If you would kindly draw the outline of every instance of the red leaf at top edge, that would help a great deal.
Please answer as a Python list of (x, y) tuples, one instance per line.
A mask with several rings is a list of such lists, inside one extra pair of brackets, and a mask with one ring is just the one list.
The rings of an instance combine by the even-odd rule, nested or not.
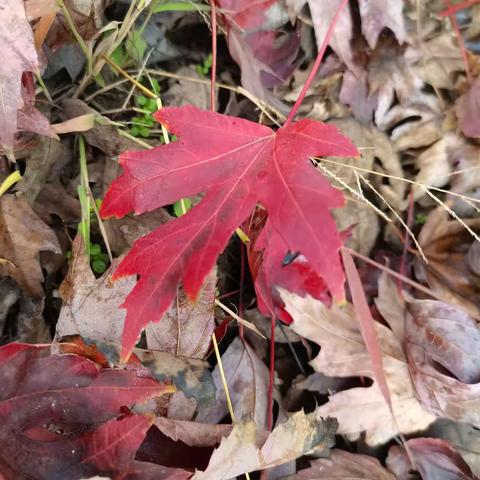
[(128, 309), (123, 336), (123, 358), (128, 357), (144, 327), (151, 321), (158, 321), (171, 303), (176, 293), (178, 282), (182, 280), (187, 294), (194, 299), (211, 269), (234, 231), (247, 217), (258, 202), (268, 211), (267, 230), (269, 238), (265, 246), (265, 256), (269, 256), (269, 244), (281, 240), (291, 252), (301, 252), (324, 281), (332, 296), (341, 301), (344, 296), (344, 275), (338, 252), (342, 243), (329, 209), (343, 206), (343, 194), (336, 189), (314, 168), (309, 158), (313, 156), (356, 156), (358, 150), (333, 126), (310, 120), (302, 120), (274, 131), (267, 127), (246, 120), (184, 106), (180, 108), (163, 108), (155, 117), (180, 139), (176, 142), (147, 151), (125, 152), (120, 159), (124, 172), (111, 186), (102, 205), (101, 215), (120, 217), (133, 210), (137, 213), (150, 211), (184, 197), (206, 192), (201, 202), (185, 215), (159, 228), (136, 242), (115, 273), (116, 278), (128, 275), (140, 275), (139, 281), (123, 305)]

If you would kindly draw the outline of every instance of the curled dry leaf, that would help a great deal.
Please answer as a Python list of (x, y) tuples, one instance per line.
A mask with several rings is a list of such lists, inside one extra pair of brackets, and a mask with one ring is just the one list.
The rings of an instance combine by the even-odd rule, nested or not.
[[(466, 310), (476, 318), (480, 318), (479, 283), (479, 278), (475, 272), (475, 268), (470, 268), (468, 252), (471, 247), (472, 243), (476, 241), (460, 222), (450, 217), (448, 213), (441, 205), (430, 213), (418, 237), (419, 242), (428, 261), (427, 265), (420, 259), (415, 259), (415, 272), (417, 277), (428, 284), (444, 301), (458, 306)], [(480, 229), (480, 222), (478, 218), (463, 220), (464, 224), (474, 230)]]
[(42, 284), (44, 279), (39, 256), (40, 252), (47, 251), (60, 254), (61, 250), (56, 235), (33, 211), (24, 197), (17, 197), (13, 195), (5, 195), (0, 198), (0, 258), (4, 259), (0, 263), (0, 270), (5, 275), (12, 277), (25, 292), (26, 294), (36, 298), (40, 298), (44, 295)]
[[(308, 296), (303, 298), (282, 290), (281, 295), (287, 310), (294, 319), (291, 328), (300, 335), (321, 345), (320, 354), (310, 363), (315, 370), (331, 377), (348, 377), (357, 376), (375, 378), (371, 361), (349, 304), (343, 310), (336, 306), (329, 309), (322, 303)], [(375, 381), (371, 387), (357, 387), (330, 395), (328, 403), (317, 408), (320, 416), (335, 416), (339, 421), (339, 433), (353, 440), (358, 439), (362, 432), (366, 431), (366, 442), (370, 445), (377, 445), (387, 441), (399, 432), (393, 420), (389, 408)], [(402, 339), (397, 338), (392, 331), (383, 325), (375, 323), (377, 336), (383, 355), (383, 365), (397, 425), (404, 434), (424, 429), (435, 420), (435, 416), (424, 409), (415, 396), (413, 384), (410, 377), (408, 366), (402, 347)]]
[(301, 470), (296, 474), (295, 479), (304, 480), (338, 479), (373, 480), (395, 480), (395, 476), (384, 468), (377, 459), (366, 455), (350, 453), (339, 449), (334, 449), (331, 453), (329, 458), (322, 458), (311, 461), (311, 465), (308, 469)]
[[(473, 474), (470, 468), (465, 462), (460, 455), (448, 442), (439, 439), (425, 438), (417, 438), (406, 441), (415, 465), (415, 470), (420, 473), (424, 480), (436, 479), (461, 480), (477, 480), (480, 478)], [(403, 448), (399, 446), (394, 446), (390, 448), (386, 462), (389, 469), (394, 472), (397, 480), (408, 480), (411, 478), (410, 471), (413, 469), (409, 458)]]
[(456, 307), (437, 301), (429, 300), (417, 301), (408, 304), (408, 313), (406, 325), (406, 349), (412, 378), (418, 398), (427, 409), (439, 416), (480, 426), (480, 362), (478, 358), (478, 352), (480, 345), (480, 332), (475, 321), (464, 311)]
[(462, 456), (476, 475), (480, 475), (480, 430), (469, 424), (452, 421), (448, 419), (438, 419), (435, 423), (431, 425), (424, 435), (429, 437), (433, 437), (445, 440), (451, 444)]
[(2, 388), (0, 399), (0, 440), (3, 447), (0, 456), (1, 472), (9, 478), (30, 478), (47, 479), (64, 477), (77, 478), (103, 473), (116, 478), (135, 466), (134, 455), (153, 421), (141, 416), (131, 416), (118, 420), (122, 408), (173, 391), (172, 387), (161, 384), (150, 378), (141, 377), (134, 371), (103, 369), (96, 363), (74, 354), (62, 355), (48, 355), (48, 348), (22, 344), (13, 343), (0, 348), (0, 377)]
[[(267, 367), (258, 357), (252, 348), (237, 337), (230, 345), (222, 357), (222, 362), (228, 387), (232, 400), (235, 415), (240, 421), (252, 418), (260, 429), (267, 429), (267, 415), (269, 372)], [(218, 365), (214, 368), (213, 377), (216, 388), (216, 399), (215, 404), (211, 406), (199, 405), (198, 422), (217, 423), (228, 414), (225, 393)], [(280, 412), (280, 418), (284, 417), (285, 413), (281, 407)]]
[(451, 31), (445, 31), (426, 40), (411, 43), (405, 52), (405, 59), (412, 67), (415, 72), (424, 82), (437, 88), (454, 89), (455, 73), (463, 71), (465, 67), (463, 63), (460, 49), (459, 49), (457, 40)]
[[(308, 414), (301, 411), (290, 416), (286, 422), (279, 425), (265, 438), (265, 432), (258, 431), (254, 422), (241, 423), (234, 425), (233, 430), (227, 438), (223, 439), (219, 447), (213, 452), (207, 469), (203, 472), (196, 472), (191, 480), (221, 480), (238, 476), (248, 472), (272, 468), (294, 460), (309, 452), (314, 451), (319, 454), (325, 454), (334, 444), (334, 438), (337, 422), (333, 419), (329, 418), (325, 420), (318, 419), (316, 412)], [(263, 437), (263, 441), (259, 441), (259, 437)]]
[(98, 280), (92, 272), (81, 235), (77, 235), (72, 247), (72, 255), (68, 272), (60, 287), (60, 292), (63, 302), (56, 328), (56, 338), (78, 334), (95, 342), (102, 349), (107, 348), (113, 355), (116, 350), (117, 361), (121, 342), (121, 337), (125, 315), (125, 311), (119, 308), (135, 283), (134, 278), (126, 278), (115, 282), (111, 282), (111, 271), (119, 264), (117, 260)]

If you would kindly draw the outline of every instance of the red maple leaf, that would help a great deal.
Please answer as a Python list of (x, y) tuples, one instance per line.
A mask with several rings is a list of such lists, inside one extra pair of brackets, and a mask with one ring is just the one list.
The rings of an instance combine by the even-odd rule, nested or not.
[(77, 479), (103, 474), (116, 479), (150, 478), (137, 473), (143, 471), (152, 473), (152, 478), (168, 478), (167, 471), (164, 467), (135, 461), (134, 456), (153, 421), (145, 416), (137, 415), (121, 416), (123, 408), (172, 391), (172, 387), (140, 375), (134, 370), (118, 370), (100, 367), (97, 363), (77, 355), (49, 355), (49, 348), (31, 345), (11, 343), (0, 348), (0, 445), (0, 479), (32, 478), (41, 479), (66, 478)]
[(151, 321), (158, 321), (171, 303), (177, 291), (178, 282), (182, 280), (186, 293), (194, 300), (206, 275), (210, 271), (235, 229), (246, 219), (258, 202), (268, 211), (266, 227), (268, 234), (264, 256), (269, 257), (269, 245), (281, 242), (292, 252), (299, 252), (306, 257), (312, 267), (322, 277), (333, 298), (343, 299), (344, 274), (338, 253), (341, 246), (341, 239), (328, 209), (343, 206), (343, 196), (315, 169), (310, 160), (314, 156), (355, 156), (358, 150), (333, 126), (310, 120), (302, 120), (274, 131), (267, 127), (245, 120), (185, 106), (180, 108), (163, 108), (155, 117), (180, 139), (176, 142), (147, 151), (125, 152), (120, 159), (124, 172), (112, 185), (102, 205), (102, 217), (115, 216), (120, 217), (133, 210), (139, 214), (174, 202), (180, 198), (205, 192), (201, 202), (185, 215), (159, 228), (136, 242), (129, 254), (120, 265), (114, 276), (139, 275), (139, 280), (124, 304), (128, 311), (123, 334), (123, 356), (127, 357), (133, 348), (143, 328)]

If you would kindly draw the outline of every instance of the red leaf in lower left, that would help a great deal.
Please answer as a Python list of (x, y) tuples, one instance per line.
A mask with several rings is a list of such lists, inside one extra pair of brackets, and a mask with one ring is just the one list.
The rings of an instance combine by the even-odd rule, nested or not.
[(126, 473), (145, 467), (132, 460), (150, 425), (150, 420), (141, 416), (130, 416), (120, 420), (115, 420), (121, 413), (121, 409), (173, 391), (173, 387), (160, 383), (153, 379), (139, 376), (135, 370), (118, 370), (101, 367), (92, 361), (77, 355), (49, 355), (49, 349), (30, 345), (10, 344), (0, 348), (0, 446), (0, 477), (8, 480), (22, 478), (48, 479), (67, 478), (72, 479), (95, 475), (106, 475), (112, 478), (136, 478)]

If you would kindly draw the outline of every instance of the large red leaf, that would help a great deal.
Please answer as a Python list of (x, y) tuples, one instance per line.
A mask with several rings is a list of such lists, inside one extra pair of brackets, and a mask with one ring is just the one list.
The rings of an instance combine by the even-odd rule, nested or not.
[(268, 211), (267, 229), (269, 240), (264, 242), (265, 256), (269, 256), (269, 245), (281, 240), (290, 251), (302, 253), (321, 277), (334, 298), (344, 299), (344, 275), (338, 253), (341, 246), (341, 239), (328, 209), (343, 205), (343, 196), (311, 165), (310, 156), (350, 156), (358, 154), (353, 144), (332, 126), (310, 120), (302, 120), (274, 131), (267, 127), (245, 120), (185, 106), (180, 108), (163, 108), (155, 117), (180, 139), (176, 142), (147, 151), (125, 152), (120, 160), (125, 171), (112, 185), (102, 205), (101, 213), (104, 217), (124, 215), (132, 210), (143, 213), (173, 202), (182, 197), (206, 192), (201, 202), (184, 216), (162, 226), (137, 242), (115, 273), (115, 277), (137, 274), (141, 277), (126, 301), (127, 314), (123, 337), (123, 355), (127, 356), (134, 346), (142, 329), (149, 321), (158, 321), (174, 299), (179, 281), (183, 281), (185, 290), (191, 298), (195, 298), (205, 278), (234, 231), (246, 218), (258, 202)]
[(92, 361), (77, 355), (48, 355), (48, 349), (29, 345), (11, 344), (0, 348), (0, 443), (0, 475), (7, 479), (20, 478), (50, 479), (55, 478), (80, 478), (102, 473), (117, 479), (140, 445), (151, 422), (143, 417), (128, 417), (124, 420), (115, 420), (121, 413), (121, 408), (169, 392), (173, 389), (150, 378), (141, 377), (133, 370), (117, 370), (102, 368)]

